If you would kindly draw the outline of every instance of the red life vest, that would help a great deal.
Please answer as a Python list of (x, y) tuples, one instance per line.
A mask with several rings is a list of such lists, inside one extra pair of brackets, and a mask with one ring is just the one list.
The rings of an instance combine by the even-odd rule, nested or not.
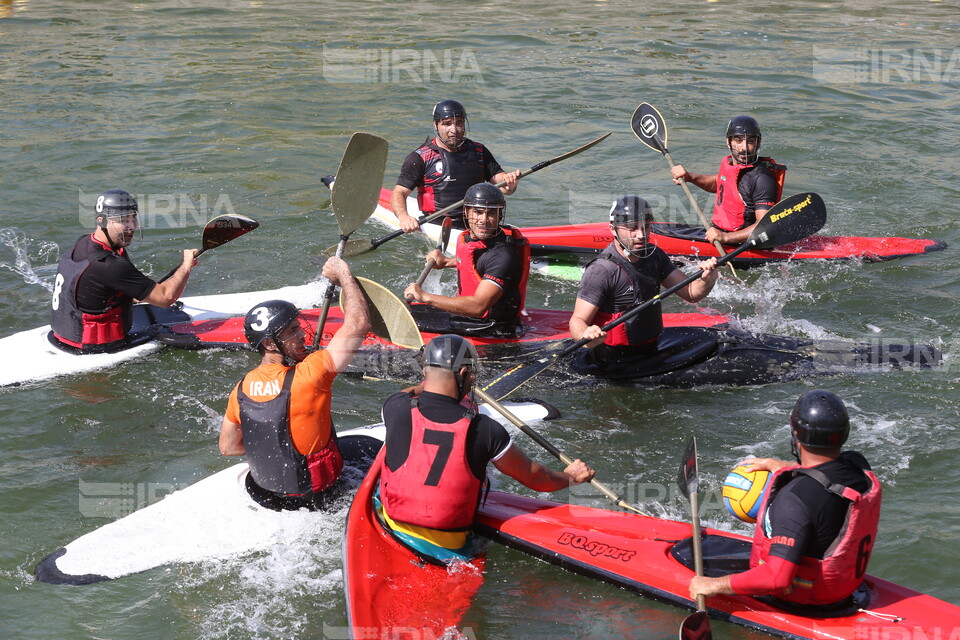
[(280, 495), (296, 496), (319, 492), (329, 488), (340, 476), (344, 463), (333, 431), (326, 447), (307, 456), (297, 450), (290, 432), (290, 390), (297, 369), (289, 368), (285, 376), (281, 391), (271, 400), (260, 402), (252, 400), (243, 390), (245, 378), (239, 383), (237, 393), (243, 442), (252, 478), (259, 487)]
[(59, 263), (52, 300), (51, 325), (54, 335), (60, 342), (76, 348), (101, 347), (114, 343), (118, 343), (126, 338), (126, 329), (124, 325), (124, 309), (132, 304), (132, 300), (117, 292), (113, 297), (107, 307), (99, 311), (88, 313), (80, 310), (76, 301), (76, 289), (79, 279), (93, 261), (98, 260), (109, 259), (113, 252), (94, 239), (94, 242), (104, 248), (94, 252), (86, 259), (79, 261), (73, 260), (73, 254), (77, 244), (88, 237), (83, 235), (70, 251), (65, 253)]
[(739, 182), (741, 173), (759, 164), (764, 165), (772, 174), (778, 183), (777, 202), (781, 199), (785, 177), (786, 167), (778, 164), (770, 157), (760, 157), (757, 163), (749, 164), (731, 164), (732, 156), (727, 156), (722, 161), (717, 176), (717, 187), (714, 211), (712, 221), (713, 225), (724, 231), (735, 231), (756, 223), (756, 216), (755, 211), (746, 211), (746, 205), (739, 190)]
[[(601, 327), (615, 320), (634, 307), (659, 293), (660, 284), (640, 272), (635, 264), (622, 257), (614, 246), (610, 244), (596, 260), (605, 259), (617, 265), (632, 283), (634, 297), (632, 301), (625, 306), (614, 305), (614, 313), (599, 311), (595, 314), (593, 323)], [(662, 311), (659, 305), (653, 305), (637, 315), (608, 331), (604, 344), (610, 347), (640, 346), (655, 341), (663, 331)]]
[(791, 467), (775, 472), (760, 510), (751, 553), (750, 566), (755, 567), (764, 562), (774, 541), (766, 535), (764, 524), (767, 510), (777, 491), (798, 475), (807, 475), (821, 483), (827, 491), (848, 500), (850, 504), (845, 522), (823, 559), (803, 557), (791, 586), (785, 590), (771, 595), (792, 603), (820, 605), (833, 604), (850, 596), (860, 585), (866, 572), (868, 561), (877, 536), (882, 494), (880, 482), (872, 471), (863, 470), (871, 485), (864, 495), (846, 486), (832, 484), (823, 473), (816, 469)]
[(468, 188), (475, 184), (486, 181), (484, 161), (484, 146), (465, 138), (460, 150), (451, 152), (437, 145), (434, 140), (429, 140), (415, 151), (424, 160), (423, 186), (419, 186), (417, 200), (422, 213), (431, 213), (462, 200)]
[(436, 423), (424, 418), (414, 397), (411, 404), (412, 432), (409, 453), (402, 465), (393, 472), (385, 464), (381, 471), (381, 500), (390, 518), (407, 524), (441, 530), (464, 530), (472, 525), (482, 486), (482, 480), (476, 477), (470, 467), (466, 447), (467, 433), (476, 414), (471, 410), (461, 419), (452, 424)]
[(530, 266), (530, 245), (518, 229), (507, 225), (501, 225), (501, 230), (506, 238), (500, 239), (499, 234), (490, 240), (474, 240), (468, 229), (458, 236), (456, 251), (458, 274), (458, 296), (473, 296), (484, 279), (477, 269), (478, 252), (482, 253), (502, 242), (517, 252), (522, 266), (522, 272), (518, 283), (508, 290), (504, 290), (499, 300), (480, 317), (506, 323), (516, 323), (520, 319), (525, 303), (525, 296)]

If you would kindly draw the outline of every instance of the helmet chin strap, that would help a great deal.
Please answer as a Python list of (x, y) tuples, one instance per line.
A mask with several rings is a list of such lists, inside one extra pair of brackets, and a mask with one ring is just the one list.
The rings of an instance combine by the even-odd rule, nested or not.
[(619, 231), (615, 231), (615, 237), (616, 241), (624, 252), (635, 257), (648, 257), (652, 252), (652, 247), (648, 240), (646, 241), (642, 249), (636, 250), (629, 249), (627, 245), (621, 240)]
[(798, 463), (802, 463), (800, 454), (798, 446), (798, 441), (795, 433), (791, 433), (791, 453), (795, 458)]

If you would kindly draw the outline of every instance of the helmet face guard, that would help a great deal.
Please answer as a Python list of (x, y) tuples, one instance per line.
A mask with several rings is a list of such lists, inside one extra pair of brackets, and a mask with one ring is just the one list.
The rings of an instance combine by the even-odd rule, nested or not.
[(498, 187), (488, 182), (483, 182), (471, 186), (466, 192), (464, 198), (464, 212), (471, 208), (490, 209), (496, 210), (498, 214), (498, 226), (503, 222), (506, 205), (505, 197)]
[(306, 345), (306, 339), (312, 332), (309, 326), (302, 317), (297, 307), (288, 301), (280, 300), (270, 300), (257, 305), (247, 313), (244, 323), (244, 334), (249, 344), (256, 350), (263, 352), (263, 343), (271, 338), (284, 359), (286, 365), (299, 360), (287, 353), (284, 347), (284, 341), (280, 339), (280, 333), (293, 322), (298, 321), (305, 337), (304, 341)]
[[(653, 245), (649, 241), (648, 226), (653, 220), (652, 209), (647, 201), (637, 196), (624, 196), (613, 202), (609, 214), (610, 225), (613, 227), (615, 240), (625, 252), (638, 257), (648, 257), (653, 252)], [(620, 234), (620, 229), (627, 229), (634, 232), (641, 227), (645, 229), (644, 233), (645, 241), (643, 246), (639, 249), (632, 249), (627, 243)]]
[[(726, 131), (726, 142), (731, 154), (738, 163), (745, 164), (752, 164), (758, 161), (762, 138), (761, 131), (758, 123), (754, 118), (744, 115), (733, 117), (729, 122)], [(756, 138), (756, 146), (752, 153), (748, 151), (744, 153), (744, 157), (742, 162), (738, 157), (738, 153), (734, 150), (730, 139), (736, 137), (742, 137), (747, 139), (752, 136)]]
[[(115, 250), (129, 245), (133, 238), (133, 231), (138, 229), (137, 223), (138, 207), (136, 199), (126, 191), (118, 189), (113, 189), (102, 193), (95, 202), (96, 223), (98, 228), (102, 229), (111, 248)], [(118, 239), (113, 237), (108, 226), (108, 219), (119, 219), (124, 229)], [(127, 226), (132, 228), (127, 239)]]
[[(468, 128), (467, 112), (464, 107), (460, 102), (453, 100), (444, 100), (439, 102), (434, 106), (433, 113), (433, 118), (434, 128), (438, 138), (447, 146), (454, 149), (459, 148), (464, 142)], [(460, 117), (463, 121), (463, 134), (459, 139), (455, 138), (444, 138), (439, 129), (441, 121), (448, 119), (456, 119)]]

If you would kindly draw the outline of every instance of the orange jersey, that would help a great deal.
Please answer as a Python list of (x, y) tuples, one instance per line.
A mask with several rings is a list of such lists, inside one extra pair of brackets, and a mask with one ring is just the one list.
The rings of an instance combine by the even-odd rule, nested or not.
[[(332, 383), (337, 373), (330, 355), (324, 349), (313, 353), (296, 366), (296, 373), (291, 390), (289, 422), (292, 440), (297, 450), (304, 455), (309, 455), (325, 448), (331, 436), (332, 424), (330, 412)], [(244, 391), (253, 401), (264, 402), (275, 398), (282, 388), (285, 377), (290, 368), (280, 364), (261, 365), (244, 377)], [(236, 386), (229, 396), (226, 414), (226, 419), (240, 425), (240, 415)]]

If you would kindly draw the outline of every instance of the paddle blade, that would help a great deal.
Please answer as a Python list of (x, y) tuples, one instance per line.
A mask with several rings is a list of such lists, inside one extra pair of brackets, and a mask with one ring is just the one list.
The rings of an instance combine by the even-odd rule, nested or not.
[(707, 614), (703, 611), (698, 611), (686, 617), (680, 626), (679, 636), (680, 640), (712, 640), (713, 636), (711, 631)]
[(664, 153), (667, 148), (667, 129), (664, 121), (658, 110), (648, 103), (644, 102), (637, 107), (631, 119), (631, 128), (640, 141), (655, 150)]
[[(372, 326), (371, 333), (383, 338), (396, 345), (411, 349), (419, 349), (424, 343), (419, 330), (406, 305), (395, 296), (391, 291), (379, 284), (366, 278), (358, 277), (357, 279), (367, 301)], [(341, 306), (343, 306), (343, 294), (341, 290)]]
[(258, 228), (259, 224), (256, 220), (242, 215), (232, 214), (224, 214), (211, 219), (205, 226), (202, 233), (202, 247), (204, 251), (220, 246)]
[(441, 252), (446, 252), (451, 233), (453, 221), (451, 217), (446, 217), (442, 223), (440, 241), (437, 247)]
[(757, 224), (747, 241), (753, 248), (765, 249), (792, 243), (807, 237), (821, 229), (826, 221), (826, 207), (821, 197), (815, 193), (810, 192), (798, 194), (785, 198), (772, 207)]
[[(346, 241), (341, 257), (345, 259), (360, 256), (370, 252), (375, 248), (371, 240), (367, 239), (358, 239)], [(331, 257), (335, 255), (339, 247), (339, 243), (326, 248), (322, 254), (327, 257)]]
[(689, 442), (681, 463), (678, 478), (678, 486), (682, 494), (689, 500), (692, 494), (698, 494), (699, 484), (697, 458), (696, 440), (694, 435)]
[(536, 360), (518, 363), (498, 376), (482, 387), (483, 391), (498, 400), (502, 400), (515, 391), (521, 386), (541, 373), (558, 361), (563, 354), (561, 348), (563, 343), (556, 348), (555, 352), (546, 355)]
[(379, 199), (388, 152), (388, 144), (385, 139), (368, 133), (358, 132), (352, 135), (344, 152), (331, 189), (331, 198), (332, 208), (337, 221), (341, 236), (348, 236), (363, 224), (373, 212)]

